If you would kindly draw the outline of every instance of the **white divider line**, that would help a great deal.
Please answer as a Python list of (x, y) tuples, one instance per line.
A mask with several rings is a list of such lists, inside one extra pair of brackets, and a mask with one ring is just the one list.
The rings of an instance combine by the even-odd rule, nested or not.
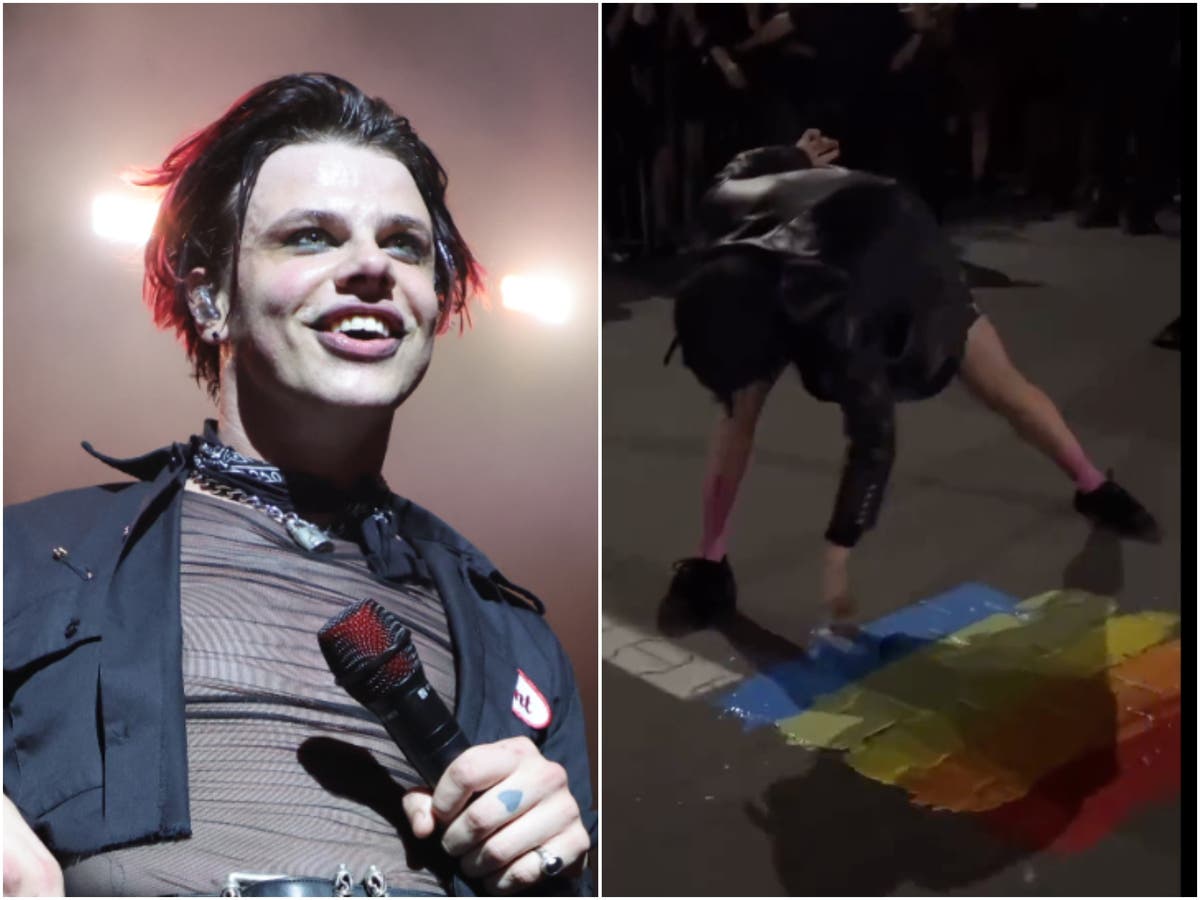
[(729, 669), (676, 645), (662, 635), (647, 633), (602, 613), (602, 656), (604, 660), (651, 685), (680, 699), (692, 699), (742, 681), (746, 676)]

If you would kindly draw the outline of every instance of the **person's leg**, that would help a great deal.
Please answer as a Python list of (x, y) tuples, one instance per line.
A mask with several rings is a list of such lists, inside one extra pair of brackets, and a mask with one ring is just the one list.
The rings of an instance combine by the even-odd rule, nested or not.
[(702, 490), (702, 534), (698, 556), (676, 561), (667, 597), (683, 600), (692, 614), (704, 620), (730, 612), (736, 604), (736, 585), (731, 567), (726, 556), (730, 515), (752, 451), (756, 424), (774, 379), (756, 382), (733, 393), (730, 411), (722, 413), (714, 434)]
[(979, 316), (968, 331), (966, 350), (959, 374), (974, 395), (989, 407), (1006, 418), (1019, 436), (1049, 457), (1072, 478), (1080, 491), (1087, 492), (1100, 486), (1106, 478), (1089, 459), (1052, 400), (1039, 388), (1028, 380), (1010, 361), (996, 329), (985, 316)]
[(698, 556), (711, 561), (721, 561), (727, 553), (729, 519), (752, 452), (754, 435), (758, 420), (773, 382), (757, 382), (733, 394), (731, 413), (722, 412), (713, 439), (702, 491), (702, 532)]
[(1020, 436), (1055, 462), (1076, 484), (1075, 508), (1096, 523), (1128, 536), (1157, 540), (1160, 535), (1155, 520), (1131, 495), (1101, 472), (1090, 460), (1051, 399), (1039, 388), (1025, 378), (1009, 359), (996, 329), (986, 317), (980, 315), (968, 332), (966, 349), (959, 373), (967, 387), (987, 406), (1005, 417)]
[(779, 310), (780, 268), (776, 255), (751, 248), (732, 249), (707, 257), (677, 289), (675, 312), (676, 334), (685, 364), (707, 390), (722, 401), (722, 413), (713, 433), (701, 493), (701, 534), (696, 556), (676, 561), (667, 600), (682, 600), (691, 613), (706, 618), (732, 610), (736, 603), (736, 589), (732, 569), (726, 557), (730, 516), (752, 452), (756, 426), (770, 389), (789, 360), (785, 326)]

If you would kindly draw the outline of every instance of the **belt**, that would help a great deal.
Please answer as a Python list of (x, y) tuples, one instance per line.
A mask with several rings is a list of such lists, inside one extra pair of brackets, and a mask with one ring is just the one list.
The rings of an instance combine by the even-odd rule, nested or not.
[(333, 879), (321, 878), (275, 878), (225, 889), (221, 896), (230, 897), (347, 897), (391, 896), (387, 893), (369, 894), (361, 883), (346, 888)]
[(334, 878), (299, 877), (271, 874), (231, 873), (218, 897), (360, 897), (439, 896), (428, 892), (388, 888), (377, 866), (370, 866), (364, 878), (357, 883), (347, 866), (340, 866)]

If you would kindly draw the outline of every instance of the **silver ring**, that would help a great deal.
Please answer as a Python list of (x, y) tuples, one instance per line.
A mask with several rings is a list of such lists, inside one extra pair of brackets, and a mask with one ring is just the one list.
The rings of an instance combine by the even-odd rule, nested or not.
[(541, 862), (541, 872), (546, 877), (553, 877), (560, 873), (564, 867), (564, 860), (559, 856), (551, 854), (541, 846), (535, 848), (535, 852), (539, 855)]

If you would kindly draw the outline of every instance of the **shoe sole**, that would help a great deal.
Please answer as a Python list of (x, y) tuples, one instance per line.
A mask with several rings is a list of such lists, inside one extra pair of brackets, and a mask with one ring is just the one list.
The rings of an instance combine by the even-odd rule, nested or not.
[(1156, 523), (1150, 526), (1133, 529), (1119, 528), (1094, 515), (1076, 508), (1076, 511), (1093, 525), (1120, 537), (1156, 544), (1161, 543), (1162, 537), (1161, 530)]

